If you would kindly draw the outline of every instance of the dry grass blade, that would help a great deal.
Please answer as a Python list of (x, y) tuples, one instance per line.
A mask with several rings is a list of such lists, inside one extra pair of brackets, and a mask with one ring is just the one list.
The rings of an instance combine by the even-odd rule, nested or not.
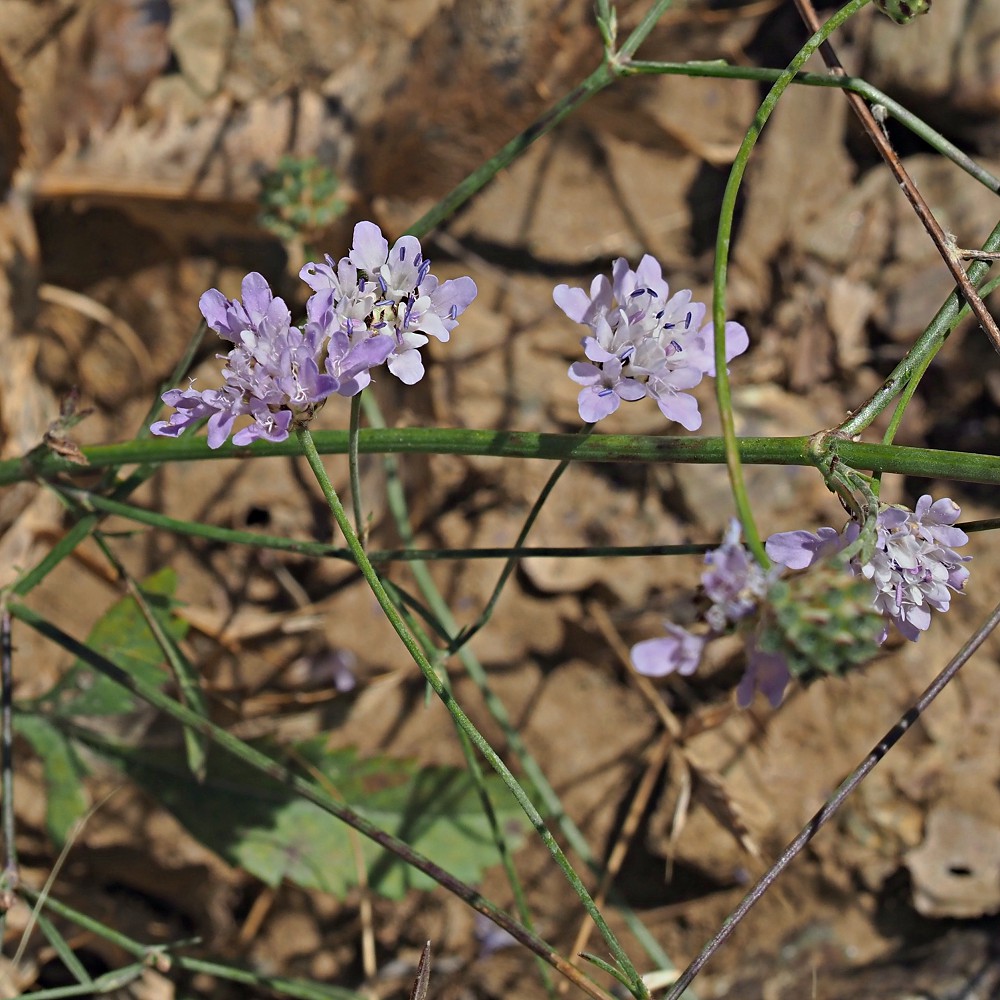
[(417, 975), (408, 1000), (425, 1000), (429, 987), (430, 963), (430, 953), (431, 943), (428, 939), (423, 949), (417, 968)]
[(744, 820), (742, 809), (729, 793), (721, 777), (696, 764), (686, 755), (684, 760), (695, 778), (694, 798), (705, 806), (722, 827), (730, 833), (747, 853), (756, 859), (760, 859), (762, 855), (760, 848)]

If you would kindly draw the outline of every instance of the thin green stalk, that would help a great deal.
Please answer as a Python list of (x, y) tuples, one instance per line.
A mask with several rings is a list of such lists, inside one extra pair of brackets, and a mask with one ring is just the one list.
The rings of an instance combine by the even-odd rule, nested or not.
[(350, 487), (356, 532), (364, 545), (367, 539), (367, 532), (364, 520), (361, 490), (359, 462), (358, 441), (360, 426), (361, 404), (362, 392), (351, 397), (349, 430), (348, 435), (348, 456)]
[[(270, 976), (216, 962), (198, 959), (175, 953), (171, 949), (177, 945), (145, 945), (49, 895), (42, 900), (44, 907), (87, 932), (110, 942), (126, 953), (140, 959), (142, 969), (151, 966), (162, 971), (177, 968), (192, 972), (202, 972), (221, 979), (240, 983), (260, 989), (270, 989), (298, 1000), (364, 1000), (359, 994), (343, 988), (310, 982)], [(18, 892), (33, 904), (40, 898), (41, 894), (27, 887), (22, 887)]]
[(500, 151), (466, 178), (424, 215), (409, 227), (407, 234), (422, 237), (453, 215), (461, 206), (515, 160), (535, 141), (551, 131), (581, 105), (617, 79), (633, 54), (671, 4), (672, 0), (656, 0), (617, 54), (605, 52), (605, 61), (579, 84), (514, 138), (502, 147)]
[[(204, 718), (152, 685), (129, 673), (23, 604), (10, 602), (10, 614), (126, 689), (184, 726), (189, 727), (251, 767), (280, 782), (314, 805), (350, 826), (402, 860), (423, 873), (505, 930), (517, 941), (538, 955), (596, 1000), (609, 1000), (608, 995), (583, 975), (544, 941), (529, 931), (473, 888), (458, 879), (404, 842), (380, 829), (359, 813), (332, 797), (320, 784), (297, 773)], [(344, 523), (349, 523), (341, 507)]]
[[(87, 514), (78, 520), (41, 561), (20, 577), (11, 589), (12, 594), (24, 597), (82, 543), (103, 519), (103, 515)], [(156, 472), (157, 465), (141, 463), (126, 478), (115, 483), (111, 497), (119, 500), (128, 497)], [(23, 472), (34, 468), (36, 472), (24, 478), (44, 478), (27, 459), (13, 460), (22, 466)], [(109, 461), (102, 466), (110, 471), (105, 480), (112, 480), (120, 463)]]
[(608, 54), (615, 64), (616, 74), (621, 75), (642, 43), (662, 16), (672, 5), (672, 0), (656, 0), (623, 44), (617, 54)]
[[(907, 408), (913, 397), (922, 378), (936, 354), (945, 341), (943, 339), (938, 342), (935, 350), (926, 354), (910, 376), (898, 400), (891, 419), (882, 439), (882, 443), (887, 446), (892, 444)], [(881, 473), (875, 473), (873, 481), (874, 496), (879, 497), (882, 477)], [(971, 312), (970, 308), (966, 306), (967, 310)]]
[(0, 612), (0, 707), (0, 764), (2, 787), (2, 804), (3, 868), (0, 874), (0, 899), (8, 904), (0, 907), (0, 930), (3, 930), (9, 905), (9, 896), (19, 882), (20, 875), (15, 837), (16, 827), (14, 796), (13, 725), (13, 650), (11, 632), (11, 616), (4, 598)]
[[(898, 401), (889, 424), (882, 439), (883, 445), (891, 445), (902, 421), (906, 409), (915, 394), (921, 380), (937, 352), (944, 343), (944, 339), (939, 339), (934, 348), (926, 353), (919, 364), (910, 375)], [(949, 332), (972, 313), (971, 306), (967, 302), (960, 310), (950, 328)], [(984, 299), (1000, 285), (1000, 276), (989, 282), (980, 289), (980, 296)], [(874, 487), (876, 498), (879, 494), (881, 475), (877, 473), (874, 477)]]
[[(515, 554), (509, 557), (502, 570), (497, 582), (478, 619), (471, 625), (460, 632), (451, 643), (448, 652), (453, 653), (467, 644), (488, 622), (492, 616), (505, 586), (521, 558), (518, 552), (522, 547), (530, 531), (541, 512), (542, 508), (559, 480), (570, 464), (569, 460), (562, 460), (556, 467), (547, 479), (527, 516), (514, 544)], [(581, 438), (589, 435), (595, 425), (586, 423), (580, 432)]]
[[(582, 441), (578, 435), (435, 428), (363, 429), (358, 437), (360, 454), (448, 454), (608, 463), (716, 465), (725, 462), (725, 446), (723, 438), (626, 435), (594, 435)], [(203, 439), (161, 439), (83, 448), (92, 470), (103, 466), (139, 462), (150, 465), (234, 457), (270, 457), (302, 455), (302, 447), (295, 438), (280, 443), (258, 442), (249, 450), (224, 445), (214, 453)], [(866, 468), (988, 484), (1000, 483), (1000, 456), (866, 444)], [(811, 466), (816, 463), (808, 436), (794, 437), (747, 437), (736, 440), (742, 463), (773, 466)], [(25, 469), (19, 459), (0, 462), (0, 486), (27, 479), (73, 477), (86, 474), (88, 469), (48, 455), (35, 470)], [(313, 438), (319, 454), (347, 454), (347, 433), (343, 431), (317, 431)], [(886, 385), (866, 406), (875, 407), (878, 401), (898, 394), (906, 379), (893, 386)], [(14, 587), (19, 595), (40, 581), (35, 568)], [(57, 545), (72, 548), (80, 542), (65, 538)], [(91, 530), (80, 525), (71, 532)], [(850, 437), (843, 428), (836, 429), (839, 434)]]
[(51, 946), (55, 950), (66, 969), (72, 974), (77, 983), (86, 984), (93, 984), (93, 980), (64, 937), (45, 913), (36, 910), (33, 914), (33, 919), (44, 936)]
[[(208, 710), (200, 685), (200, 676), (154, 612), (143, 591), (110, 546), (100, 530), (95, 528), (92, 537), (134, 601), (170, 667), (184, 703), (204, 717), (208, 717)], [(184, 738), (189, 765), (193, 774), (200, 779), (204, 778), (207, 761), (204, 742), (198, 735), (185, 729)], [(53, 490), (58, 497), (79, 515), (79, 508), (67, 491)]]
[[(148, 509), (120, 502), (83, 489), (52, 485), (53, 491), (71, 498), (78, 508), (88, 511), (101, 511), (176, 534), (253, 548), (291, 552), (296, 554), (335, 559), (355, 564), (352, 553), (345, 547), (207, 524), (174, 518)], [(375, 565), (398, 562), (464, 561), (470, 559), (502, 559), (536, 557), (560, 558), (627, 557), (698, 555), (718, 546), (716, 542), (701, 544), (616, 546), (501, 546), (477, 548), (464, 548), (368, 550), (368, 558)]]
[[(498, 820), (494, 806), (485, 782), (485, 775), (469, 737), (459, 726), (455, 727), (468, 771), (472, 779), (495, 846), (510, 887), (517, 912), (522, 924), (531, 932), (535, 929), (521, 880), (515, 867), (506, 836)], [(396, 604), (403, 611), (407, 626), (419, 641), (429, 661), (433, 661), (433, 665), (451, 697), (451, 680), (444, 666), (444, 651), (436, 647), (419, 626), (412, 615), (407, 614), (398, 593), (392, 593), (399, 588), (387, 586)], [(542, 981), (550, 1000), (555, 1000), (556, 992), (554, 983), (546, 964), (536, 955)], [(415, 569), (414, 576), (430, 575), (426, 566), (419, 564)], [(443, 624), (435, 621), (436, 631), (447, 636)], [(429, 615), (434, 613), (427, 608)]]
[(642, 1000), (648, 995), (640, 977), (588, 892), (521, 785), (453, 698), (411, 634), (370, 562), (352, 528), (343, 506), (330, 481), (308, 428), (301, 427), (295, 431), (306, 458), (319, 483), (333, 515), (355, 557), (356, 562), (383, 611), (405, 647), (431, 687), (454, 719), (507, 785), (590, 915), (620, 967), (630, 980), (634, 995)]
[[(905, 387), (916, 373), (923, 371), (929, 358), (933, 357), (959, 321), (971, 312), (968, 304), (960, 305), (962, 300), (957, 291), (950, 294), (929, 324), (905, 356), (871, 397), (848, 416), (837, 429), (839, 433), (852, 437), (864, 431)], [(969, 280), (977, 287), (985, 280), (990, 264), (976, 260), (968, 269)], [(1000, 251), (1000, 224), (999, 222), (981, 248), (987, 252)]]
[[(517, 911), (523, 925), (533, 932), (534, 926), (521, 881), (513, 862), (506, 836), (499, 822), (485, 782), (485, 775), (466, 732), (456, 726), (462, 752), (474, 784), (495, 845), (510, 886)], [(450, 676), (444, 666), (445, 652), (436, 647), (411, 614), (407, 613), (401, 590), (387, 581), (383, 581), (406, 620), (407, 626), (417, 639), (448, 691), (452, 695)], [(548, 995), (554, 1000), (555, 987), (547, 966), (536, 956), (542, 981)], [(446, 640), (450, 637), (443, 623), (437, 620), (432, 609), (423, 609), (432, 618), (434, 630)], [(430, 578), (429, 570), (422, 564), (417, 564), (413, 574), (419, 583), (422, 577)]]
[[(546, 816), (554, 819), (570, 847), (599, 878), (604, 872), (581, 830), (566, 813), (560, 799), (511, 720), (504, 703), (493, 691), (486, 671), (471, 649), (465, 646), (457, 650), (458, 658), (469, 676), (477, 686), (491, 715), (501, 728), (508, 747), (512, 750), (543, 804)], [(405, 494), (399, 474), (399, 465), (395, 455), (386, 455), (385, 460), (387, 502), (401, 539), (411, 545), (414, 537)], [(639, 942), (659, 968), (674, 968), (672, 961), (638, 916), (612, 887), (608, 897)], [(458, 627), (450, 608), (430, 574), (423, 567), (413, 566), (411, 570), (430, 609), (447, 632), (446, 641), (451, 644), (451, 636), (457, 635)], [(365, 402), (368, 421), (375, 427), (384, 426), (384, 420), (375, 400), (369, 396)], [(714, 546), (695, 546), (699, 555)]]
[(67, 1000), (65, 998), (99, 996), (124, 989), (142, 976), (147, 968), (141, 963), (133, 963), (110, 972), (106, 973), (91, 981), (70, 986), (50, 988), (31, 992), (31, 996), (40, 1000)]
[(737, 197), (753, 147), (778, 101), (806, 61), (833, 32), (871, 0), (852, 0), (824, 24), (803, 46), (775, 82), (762, 103), (732, 165), (723, 197), (716, 242), (716, 254), (713, 281), (713, 315), (716, 377), (716, 391), (725, 445), (726, 461), (735, 505), (747, 545), (759, 563), (766, 568), (770, 563), (754, 519), (745, 484), (736, 433), (730, 387), (725, 354), (726, 288), (729, 252)]
[[(888, 114), (933, 149), (952, 162), (990, 190), (1000, 193), (1000, 179), (895, 100), (862, 78), (849, 76), (842, 77), (798, 71), (791, 82), (797, 85), (850, 91), (885, 109)], [(784, 71), (772, 68), (731, 65), (720, 59), (711, 61), (668, 62), (646, 61), (633, 61), (623, 68), (623, 76), (652, 75), (677, 75), (692, 78), (712, 78), (746, 80), (767, 83), (772, 83), (780, 79)]]

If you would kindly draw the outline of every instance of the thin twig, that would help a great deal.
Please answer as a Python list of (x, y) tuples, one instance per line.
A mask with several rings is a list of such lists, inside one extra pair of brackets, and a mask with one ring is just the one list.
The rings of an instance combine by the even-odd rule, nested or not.
[(700, 953), (679, 978), (664, 1000), (677, 1000), (703, 967), (783, 871), (836, 812), (848, 797), (919, 718), (931, 703), (1000, 623), (1000, 603), (915, 702), (821, 807), (785, 849), (774, 864), (756, 883)]
[[(656, 786), (656, 782), (675, 743), (673, 735), (665, 731), (648, 759), (645, 770), (629, 806), (628, 812), (619, 831), (595, 894), (595, 900), (599, 907), (603, 906), (624, 861)], [(570, 951), (571, 962), (584, 951), (593, 931), (593, 922), (583, 918)], [(568, 990), (570, 981), (563, 979), (559, 985), (559, 994), (564, 995)]]
[(15, 835), (12, 715), (12, 647), (11, 616), (5, 605), (0, 616), (0, 685), (2, 689), (2, 718), (0, 738), (2, 745), (2, 819), (4, 860), (3, 871), (0, 877), (0, 913), (6, 914), (13, 902), (13, 893), (20, 881)]
[[(1000, 354), (1000, 330), (960, 262), (960, 255), (946, 233), (934, 216), (922, 195), (892, 147), (885, 130), (862, 97), (850, 91), (844, 91), (847, 99), (879, 153), (895, 177), (904, 195), (910, 203), (934, 244), (980, 324), (996, 350)], [(829, 40), (821, 43), (820, 52), (832, 75), (843, 77), (848, 76)], [(819, 31), (820, 21), (810, 0), (795, 0), (798, 11), (811, 32)]]

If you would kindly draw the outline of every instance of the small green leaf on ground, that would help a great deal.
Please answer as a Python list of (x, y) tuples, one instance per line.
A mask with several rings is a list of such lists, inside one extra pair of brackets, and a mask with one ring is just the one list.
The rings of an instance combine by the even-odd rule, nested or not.
[(87, 772), (72, 744), (63, 733), (42, 716), (17, 713), (14, 722), (16, 731), (30, 743), (43, 763), (47, 791), (46, 824), (49, 835), (58, 847), (64, 843), (73, 824), (88, 809), (89, 801), (83, 785), (83, 779)]
[[(346, 825), (289, 789), (213, 747), (203, 783), (194, 782), (180, 750), (151, 752), (117, 748), (111, 752), (117, 762), (137, 783), (153, 792), (195, 836), (227, 860), (273, 886), (285, 879), (305, 887), (341, 895), (358, 880), (355, 860)], [(463, 770), (449, 767), (423, 767), (413, 762), (382, 758), (360, 760), (352, 749), (327, 750), (319, 740), (296, 746), (295, 754), (321, 773), (328, 788), (382, 829), (397, 836), (465, 882), (478, 882), (485, 868), (499, 860), (473, 782)], [(434, 883), (369, 841), (362, 841), (370, 888), (389, 898), (400, 899), (411, 888), (429, 889)], [(491, 777), (486, 780), (500, 822), (512, 848), (523, 840), (526, 824), (522, 812), (499, 780)]]
[[(164, 666), (164, 655), (135, 601), (129, 596), (116, 602), (94, 625), (87, 639), (87, 645), (141, 681), (158, 686), (169, 676)], [(78, 660), (44, 701), (50, 701), (59, 715), (66, 717), (86, 715), (104, 716), (125, 714), (137, 708), (137, 698), (110, 679), (96, 672), (90, 665)], [(186, 634), (187, 624), (172, 614), (176, 575), (172, 569), (165, 568), (147, 578), (141, 585), (148, 603), (166, 631), (178, 642)]]

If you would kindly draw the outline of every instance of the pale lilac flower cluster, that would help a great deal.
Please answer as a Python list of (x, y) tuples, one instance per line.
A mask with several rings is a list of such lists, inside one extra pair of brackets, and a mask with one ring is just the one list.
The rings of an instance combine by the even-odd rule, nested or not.
[[(781, 567), (765, 572), (741, 543), (739, 522), (734, 520), (727, 531), (722, 546), (706, 554), (707, 567), (702, 576), (702, 588), (712, 604), (704, 616), (710, 630), (706, 635), (695, 634), (669, 622), (665, 623), (667, 636), (638, 642), (631, 650), (632, 663), (637, 671), (648, 676), (662, 676), (675, 672), (688, 676), (697, 669), (708, 642), (754, 613), (765, 598), (771, 583), (780, 571)], [(748, 648), (747, 668), (737, 691), (738, 703), (745, 708), (750, 703), (756, 690), (762, 690), (773, 706), (779, 704), (789, 679), (788, 670), (782, 658), (759, 650), (751, 643)]]
[[(851, 563), (852, 571), (875, 584), (875, 608), (895, 625), (904, 638), (915, 642), (930, 625), (932, 609), (943, 612), (949, 609), (952, 592), (961, 592), (970, 572), (963, 566), (971, 557), (958, 555), (954, 550), (969, 541), (966, 533), (954, 526), (961, 513), (960, 506), (948, 497), (935, 501), (925, 493), (912, 511), (896, 506), (887, 506), (878, 513), (876, 546), (871, 560), (862, 564), (855, 558)], [(785, 532), (771, 536), (766, 543), (767, 554), (772, 560), (792, 569), (805, 569), (827, 554), (838, 551), (857, 538), (860, 530), (857, 522), (850, 522), (842, 534), (826, 526), (814, 534), (804, 531)]]
[[(634, 272), (623, 257), (613, 261), (612, 280), (601, 274), (594, 278), (589, 291), (561, 284), (554, 289), (553, 299), (569, 318), (592, 330), (582, 341), (588, 361), (572, 364), (568, 376), (583, 387), (577, 400), (581, 419), (592, 423), (616, 411), (622, 400), (634, 401), (649, 396), (655, 400), (664, 416), (691, 431), (702, 426), (697, 401), (688, 391), (698, 385), (705, 375), (715, 376), (713, 323), (704, 321), (708, 311), (705, 304), (693, 301), (689, 289), (671, 295), (668, 283), (663, 278), (660, 264), (651, 255), (645, 255)], [(749, 344), (746, 328), (735, 322), (725, 323), (725, 356), (727, 361), (744, 352)]]
[(353, 247), (345, 259), (305, 265), (300, 275), (314, 291), (307, 304), (307, 320), (303, 331), (291, 324), (291, 313), (283, 300), (275, 297), (263, 276), (253, 272), (242, 281), (242, 300), (228, 300), (215, 288), (204, 293), (198, 304), (209, 327), (235, 346), (224, 356), (222, 389), (171, 389), (161, 399), (176, 409), (169, 419), (152, 424), (152, 434), (176, 437), (192, 424), (208, 417), (208, 445), (218, 449), (230, 435), (238, 417), (250, 417), (250, 422), (233, 436), (233, 443), (242, 447), (258, 439), (286, 440), (295, 422), (307, 422), (329, 395), (354, 396), (371, 382), (370, 370), (386, 362), (391, 372), (409, 385), (419, 381), (425, 370), (418, 349), (428, 342), (428, 334), (444, 342), (478, 291), (471, 277), (439, 282), (422, 256), (418, 239), (403, 236), (391, 249), (377, 225), (366, 221), (355, 226)]
[[(891, 621), (905, 638), (915, 642), (930, 623), (932, 610), (948, 611), (952, 592), (961, 592), (970, 573), (962, 564), (971, 559), (954, 551), (967, 542), (967, 534), (955, 526), (961, 508), (948, 497), (934, 502), (929, 495), (923, 495), (913, 511), (894, 506), (883, 507), (877, 518), (875, 549), (869, 561), (851, 560), (849, 570), (873, 584), (872, 606), (887, 622), (878, 642), (884, 642)], [(842, 533), (826, 526), (813, 533), (802, 530), (771, 535), (764, 548), (775, 566), (765, 573), (740, 542), (739, 525), (733, 522), (721, 547), (705, 555), (708, 566), (702, 576), (703, 590), (712, 603), (704, 617), (710, 631), (699, 635), (667, 622), (667, 636), (638, 642), (630, 654), (636, 671), (654, 677), (676, 672), (688, 676), (697, 669), (708, 641), (755, 614), (767, 598), (769, 589), (783, 569), (802, 570), (842, 550), (859, 536), (860, 526), (852, 521)], [(758, 689), (776, 706), (780, 702), (791, 674), (783, 655), (757, 650), (752, 636), (748, 640), (747, 669), (737, 691), (737, 703), (746, 708)]]
[(413, 236), (402, 236), (390, 249), (378, 226), (364, 221), (355, 227), (352, 251), (337, 263), (327, 254), (324, 263), (308, 263), (299, 275), (315, 291), (307, 306), (310, 320), (341, 336), (343, 344), (352, 346), (383, 335), (393, 338), (386, 362), (390, 371), (404, 383), (413, 384), (421, 379), (425, 371), (419, 349), (432, 337), (447, 343), (460, 315), (474, 299), (478, 290), (470, 276), (440, 282), (430, 271), (430, 261), (423, 258), (419, 241)]

